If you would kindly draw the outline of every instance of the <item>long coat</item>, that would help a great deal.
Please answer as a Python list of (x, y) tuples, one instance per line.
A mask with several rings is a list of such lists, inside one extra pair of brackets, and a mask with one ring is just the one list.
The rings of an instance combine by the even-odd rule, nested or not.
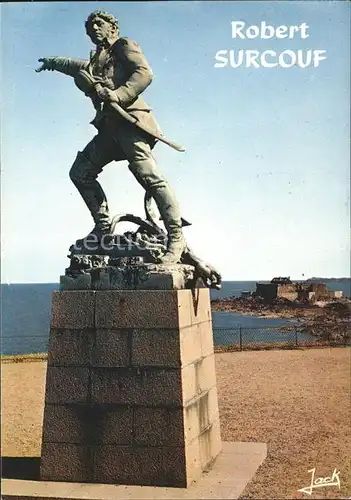
[(85, 60), (59, 57), (55, 58), (55, 69), (61, 72), (74, 77), (82, 69), (86, 70), (94, 76), (102, 78), (106, 81), (106, 85), (113, 90), (120, 105), (131, 115), (138, 119), (141, 124), (148, 126), (150, 131), (161, 132), (158, 124), (153, 115), (149, 106), (140, 94), (149, 86), (153, 78), (153, 73), (139, 45), (128, 37), (118, 38), (118, 40), (105, 52), (103, 58), (100, 51), (91, 51), (90, 60)]

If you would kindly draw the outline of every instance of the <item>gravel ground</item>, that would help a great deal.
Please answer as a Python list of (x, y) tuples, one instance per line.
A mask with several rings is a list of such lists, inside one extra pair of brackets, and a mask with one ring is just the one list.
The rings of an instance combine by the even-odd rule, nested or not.
[[(351, 449), (350, 414), (350, 350), (345, 348), (326, 348), (322, 349), (221, 353), (216, 355), (217, 378), (221, 419), (222, 439), (226, 441), (248, 441), (265, 442), (268, 446), (268, 456), (242, 495), (242, 499), (279, 498), (345, 498), (351, 496), (351, 466), (349, 458)], [(2, 434), (3, 456), (40, 456), (46, 362), (34, 361), (29, 363), (7, 363), (2, 365)], [(331, 486), (317, 489), (309, 496), (296, 490), (310, 485), (311, 474), (307, 471), (315, 467), (317, 476), (330, 476), (335, 468), (340, 472), (341, 489)]]
[[(350, 350), (343, 348), (327, 348), (303, 350), (225, 353), (216, 355), (222, 439), (228, 441), (250, 441), (267, 442), (268, 456), (258, 471), (253, 481), (248, 485), (241, 498), (343, 498), (351, 495), (350, 474), (351, 470), (349, 457), (351, 449), (350, 416)], [(336, 467), (340, 472), (341, 491), (335, 487), (315, 489), (311, 497), (296, 490), (310, 485), (311, 474), (307, 472), (316, 466), (316, 476), (330, 476)]]
[(41, 437), (44, 406), (44, 400), (46, 369), (46, 362), (42, 361), (32, 361), (30, 362), (10, 363), (2, 364), (1, 368), (2, 390), (2, 456), (15, 457), (39, 457), (41, 450)]

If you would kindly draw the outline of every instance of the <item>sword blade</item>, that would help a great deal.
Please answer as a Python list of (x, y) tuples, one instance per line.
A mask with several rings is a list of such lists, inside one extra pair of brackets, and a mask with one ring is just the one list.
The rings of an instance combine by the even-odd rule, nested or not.
[(146, 126), (140, 123), (137, 118), (133, 117), (120, 106), (117, 102), (113, 101), (109, 101), (109, 105), (124, 118), (128, 121), (147, 133), (176, 150), (180, 152), (184, 152), (185, 151), (184, 147), (168, 139), (161, 134), (158, 134), (157, 132), (150, 129)]

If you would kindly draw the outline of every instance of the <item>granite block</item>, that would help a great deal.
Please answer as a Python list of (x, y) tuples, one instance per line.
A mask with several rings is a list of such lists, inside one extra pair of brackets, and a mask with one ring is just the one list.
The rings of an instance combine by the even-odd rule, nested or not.
[(177, 328), (183, 326), (187, 326), (191, 324), (190, 311), (190, 290), (170, 290), (116, 291), (111, 290), (109, 291), (100, 291), (96, 292), (96, 328)]
[(185, 487), (186, 483), (185, 458), (184, 448), (180, 447), (135, 447), (133, 448), (120, 446), (102, 445), (94, 448), (94, 481), (104, 483), (164, 486)]
[(60, 292), (53, 292), (52, 297), (51, 324), (51, 328), (66, 328), (71, 329), (94, 328), (95, 291), (62, 291)]
[(201, 467), (200, 452), (199, 439), (197, 438), (190, 443), (187, 443), (185, 447), (186, 471), (186, 476), (187, 486), (199, 478), (203, 470), (202, 465)]
[(45, 409), (43, 431), (43, 442), (48, 443), (52, 442), (78, 444), (88, 443), (90, 439), (89, 432), (85, 416), (80, 407), (75, 407), (63, 405), (58, 405), (46, 404)]
[(75, 403), (83, 403), (88, 401), (88, 392), (89, 370), (88, 368), (76, 367), (58, 367), (48, 366), (47, 370), (45, 402), (54, 404)]
[(215, 362), (214, 355), (210, 355), (186, 366), (182, 370), (182, 379), (183, 401), (185, 407), (194, 398), (196, 398), (216, 385)]
[(196, 378), (199, 384), (199, 392), (201, 393), (210, 389), (216, 385), (216, 375), (215, 362), (215, 358), (214, 354), (203, 358), (199, 362), (195, 363)]
[(131, 349), (131, 331), (127, 329), (96, 329), (96, 340), (95, 347), (93, 351), (92, 361), (94, 365), (117, 367), (126, 367), (130, 365)]
[(201, 341), (201, 347), (202, 357), (206, 357), (213, 354), (214, 352), (213, 330), (212, 325), (212, 321), (206, 321), (208, 322), (203, 322), (198, 324), (198, 328), (200, 329)]
[(195, 363), (191, 363), (181, 368), (181, 374), (182, 396), (182, 402), (185, 407), (189, 402), (193, 400), (199, 396), (199, 389), (195, 373)]
[(48, 350), (48, 365), (64, 365), (87, 366), (91, 363), (91, 355), (93, 351), (95, 333), (93, 329), (63, 329), (51, 328)]
[(180, 339), (180, 349), (181, 365), (185, 366), (197, 360), (202, 358), (202, 352), (201, 335), (200, 324), (186, 328), (182, 328), (179, 333)]
[(165, 366), (178, 368), (180, 365), (179, 329), (134, 329), (132, 332), (132, 365), (143, 367), (151, 366), (160, 367)]
[(204, 322), (212, 321), (211, 308), (209, 288), (197, 288), (190, 291), (189, 300), (190, 313), (191, 317), (191, 321), (193, 325)]
[(180, 406), (182, 402), (181, 377), (179, 370), (145, 369), (127, 369), (123, 370), (111, 369), (92, 369), (91, 396), (93, 403), (111, 403), (133, 405), (162, 406)]
[(103, 409), (97, 413), (95, 421), (96, 423), (95, 428), (95, 443), (100, 444), (113, 444), (124, 445), (132, 444), (133, 436), (133, 408), (122, 406), (113, 406), (112, 407)]
[(131, 444), (133, 433), (133, 412), (132, 408), (126, 407), (107, 406), (103, 405), (99, 406), (82, 405), (84, 406), (66, 405), (46, 405), (45, 410), (43, 432), (43, 442), (58, 442), (89, 445), (96, 444)]
[(185, 450), (186, 460), (187, 482), (188, 485), (199, 478), (202, 473), (202, 471), (209, 467), (221, 451), (221, 442), (219, 424), (219, 420), (216, 420), (209, 428), (198, 437), (186, 445)]
[(44, 481), (86, 482), (92, 481), (92, 462), (89, 447), (75, 444), (57, 443), (43, 443), (42, 447), (41, 458), (40, 479)]
[(196, 438), (215, 421), (219, 418), (217, 388), (214, 387), (203, 394), (193, 402), (184, 407), (184, 418), (185, 438), (185, 442), (189, 443)]
[(134, 408), (134, 441), (137, 445), (152, 446), (180, 446), (184, 445), (184, 425), (183, 412), (181, 408), (147, 408)]
[(218, 455), (220, 453), (222, 445), (221, 443), (220, 426), (219, 418), (209, 426), (199, 437), (200, 460), (202, 469), (208, 467)]

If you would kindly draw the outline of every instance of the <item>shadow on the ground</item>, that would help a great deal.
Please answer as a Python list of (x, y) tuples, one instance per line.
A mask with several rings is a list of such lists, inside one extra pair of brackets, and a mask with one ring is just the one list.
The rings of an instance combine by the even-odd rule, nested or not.
[(35, 480), (40, 480), (40, 457), (1, 457), (2, 478), (10, 479)]

